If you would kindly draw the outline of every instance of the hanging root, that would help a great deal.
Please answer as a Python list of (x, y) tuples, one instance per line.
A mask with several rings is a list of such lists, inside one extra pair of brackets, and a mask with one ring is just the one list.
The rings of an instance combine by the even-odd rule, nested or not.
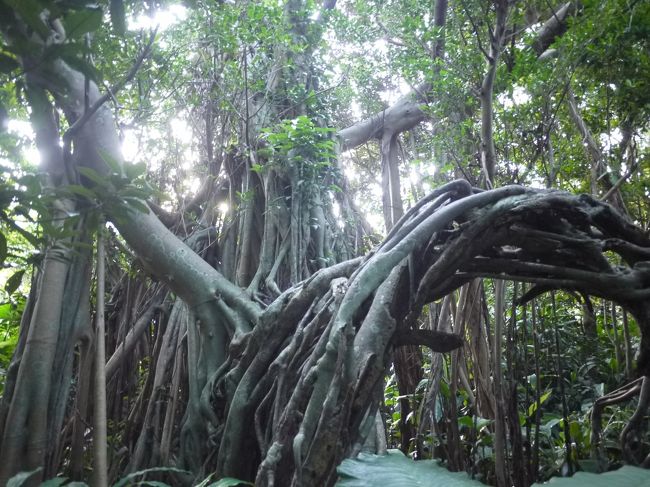
[(650, 376), (644, 376), (638, 388), (640, 391), (639, 398), (639, 402), (635, 411), (628, 423), (622, 431), (620, 439), (622, 446), (624, 458), (629, 462), (635, 464), (645, 464), (648, 460), (647, 456), (641, 463), (637, 458), (632, 443), (637, 441), (639, 431), (643, 424), (644, 417), (650, 404)]
[(602, 426), (602, 413), (605, 407), (620, 403), (628, 400), (638, 394), (641, 389), (643, 381), (643, 376), (618, 389), (607, 394), (595, 400), (592, 410), (591, 417), (592, 426), (591, 437), (591, 448), (592, 457), (597, 461), (599, 466), (605, 468), (606, 462), (601, 440)]

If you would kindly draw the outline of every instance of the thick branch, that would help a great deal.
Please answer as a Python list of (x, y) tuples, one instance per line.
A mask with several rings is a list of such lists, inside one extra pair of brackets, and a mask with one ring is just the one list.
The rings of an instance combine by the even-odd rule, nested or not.
[(140, 338), (150, 324), (155, 312), (161, 301), (164, 292), (159, 292), (152, 300), (151, 304), (148, 307), (141, 315), (126, 336), (121, 344), (116, 347), (115, 351), (106, 364), (105, 369), (105, 373), (107, 381), (111, 379), (114, 373), (116, 372), (123, 361), (135, 348)]
[(396, 347), (408, 345), (422, 345), (426, 346), (435, 352), (448, 352), (460, 348), (464, 342), (462, 338), (456, 334), (430, 330), (419, 329), (417, 330), (406, 330), (397, 332), (393, 339), (393, 343)]
[[(350, 150), (373, 139), (381, 139), (384, 133), (396, 134), (411, 129), (431, 116), (421, 108), (432, 101), (428, 98), (432, 89), (432, 84), (423, 82), (406, 95), (397, 100), (392, 106), (366, 119), (340, 130), (337, 135), (342, 142), (342, 150)], [(539, 55), (566, 30), (566, 19), (576, 11), (576, 2), (568, 2), (552, 15), (542, 28), (533, 42), (533, 48)], [(440, 29), (444, 29), (446, 18), (447, 0), (436, 1), (434, 26)], [(436, 41), (434, 52), (434, 59), (440, 59), (444, 51), (444, 34)]]
[(67, 142), (76, 136), (84, 125), (99, 109), (107, 101), (112, 97), (125, 85), (134, 78), (144, 61), (150, 53), (157, 32), (153, 31), (147, 44), (138, 57), (129, 71), (124, 78), (109, 88), (106, 93), (94, 101), (92, 105), (85, 111), (82, 116), (73, 123), (65, 133), (63, 137), (64, 142)]
[(429, 92), (432, 86), (428, 83), (423, 83), (414, 90), (399, 99), (394, 105), (371, 117), (339, 131), (338, 135), (342, 142), (342, 150), (352, 149), (373, 139), (380, 139), (385, 132), (396, 134), (411, 129), (429, 116), (420, 108), (428, 102), (419, 94)]
[[(385, 135), (394, 136), (404, 131), (411, 129), (430, 116), (422, 110), (422, 106), (428, 103), (427, 95), (431, 92), (432, 84), (425, 82), (415, 87), (411, 92), (397, 100), (395, 104), (379, 113), (367, 119), (341, 130), (337, 134), (341, 140), (343, 150), (350, 150), (375, 138), (380, 139)], [(435, 42), (433, 53), (435, 61), (441, 58), (444, 51), (444, 30), (448, 3), (447, 0), (436, 0), (434, 26), (441, 31)]]
[(568, 2), (563, 5), (544, 23), (535, 40), (532, 47), (539, 57), (543, 52), (554, 42), (556, 38), (560, 36), (566, 31), (567, 25), (567, 18), (576, 12), (578, 2)]

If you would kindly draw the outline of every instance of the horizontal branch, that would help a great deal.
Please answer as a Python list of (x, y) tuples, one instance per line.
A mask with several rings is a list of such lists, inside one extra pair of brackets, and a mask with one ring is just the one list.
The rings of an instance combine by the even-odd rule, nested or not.
[[(387, 134), (392, 136), (413, 128), (423, 121), (431, 117), (423, 108), (433, 101), (429, 98), (433, 87), (432, 83), (424, 82), (415, 87), (407, 94), (398, 99), (394, 104), (380, 112), (339, 131), (337, 134), (341, 142), (342, 151), (353, 149), (373, 139), (380, 139)], [(577, 11), (577, 2), (568, 2), (558, 9), (543, 25), (532, 44), (532, 49), (540, 56), (554, 41), (566, 31), (568, 17)], [(441, 30), (444, 26), (446, 2), (436, 2), (436, 27)], [(434, 52), (434, 59), (439, 59), (443, 55), (444, 35), (437, 40)]]
[(394, 335), (392, 343), (397, 347), (409, 345), (421, 345), (426, 346), (435, 352), (443, 353), (452, 351), (461, 347), (464, 343), (462, 338), (456, 334), (430, 330), (409, 330), (399, 331)]
[(368, 118), (338, 132), (342, 145), (342, 150), (350, 150), (373, 139), (380, 139), (385, 134), (396, 134), (411, 129), (429, 116), (421, 109), (429, 101), (422, 97), (422, 93), (429, 93), (431, 89), (430, 83), (423, 83), (407, 94), (402, 97), (390, 107)]

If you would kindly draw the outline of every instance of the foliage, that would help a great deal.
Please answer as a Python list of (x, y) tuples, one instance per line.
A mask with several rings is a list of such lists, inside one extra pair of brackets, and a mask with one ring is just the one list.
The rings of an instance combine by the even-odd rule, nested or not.
[(340, 480), (336, 483), (337, 487), (357, 487), (382, 484), (393, 485), (427, 486), (476, 487), (484, 484), (474, 480), (471, 480), (465, 472), (449, 472), (446, 468), (431, 460), (414, 462), (405, 456), (398, 450), (389, 450), (386, 455), (380, 455), (361, 453), (356, 459), (345, 459), (338, 469)]
[[(151, 474), (170, 473), (183, 474), (188, 474), (189, 472), (173, 468), (165, 467), (160, 468), (152, 468), (132, 473), (114, 483), (111, 487), (121, 487), (135, 485), (154, 487), (168, 487), (171, 485), (164, 482), (152, 480), (135, 480), (139, 477)], [(211, 475), (197, 485), (197, 487), (235, 487), (241, 485), (254, 485), (248, 482), (232, 478), (223, 478), (217, 481), (211, 481)], [(89, 485), (84, 482), (70, 481), (65, 477), (55, 477), (42, 482), (38, 487), (57, 487), (63, 485), (70, 487), (86, 487)], [(9, 480), (7, 487), (20, 487), (28, 481), (30, 477), (39, 471), (40, 469), (30, 472), (22, 472), (16, 475)]]
[(93, 215), (94, 221), (98, 221), (99, 216), (103, 214), (115, 215), (118, 220), (124, 218), (127, 211), (137, 211), (148, 213), (149, 209), (144, 202), (152, 196), (154, 190), (143, 177), (146, 171), (146, 166), (140, 163), (126, 165), (123, 170), (108, 156), (104, 156), (112, 171), (108, 178), (99, 174), (93, 168), (81, 167), (77, 168), (80, 174), (87, 182), (85, 185), (77, 184), (66, 185), (60, 189), (61, 193), (82, 198), (89, 207), (89, 214)]
[[(336, 483), (337, 487), (358, 487), (384, 484), (435, 487), (441, 486), (476, 487), (485, 484), (471, 479), (463, 472), (452, 473), (434, 461), (414, 461), (410, 460), (397, 450), (389, 450), (387, 455), (378, 455), (362, 453), (355, 459), (346, 459), (340, 466), (338, 470), (341, 479)], [(634, 487), (650, 481), (650, 471), (636, 467), (626, 466), (617, 470), (598, 475), (580, 472), (569, 478), (553, 478), (547, 485), (572, 487), (601, 486)], [(538, 486), (543, 484), (533, 484)]]
[[(322, 179), (327, 169), (331, 167), (331, 162), (335, 156), (334, 145), (331, 135), (334, 129), (327, 127), (319, 127), (307, 116), (302, 115), (292, 120), (284, 120), (271, 129), (265, 129), (262, 135), (262, 139), (268, 141), (269, 147), (268, 151), (260, 151), (261, 155), (268, 155), (269, 161), (267, 167), (277, 169), (288, 173), (299, 172), (300, 176), (298, 185), (316, 184), (318, 180)], [(266, 167), (258, 164), (252, 167), (253, 171), (260, 172)]]

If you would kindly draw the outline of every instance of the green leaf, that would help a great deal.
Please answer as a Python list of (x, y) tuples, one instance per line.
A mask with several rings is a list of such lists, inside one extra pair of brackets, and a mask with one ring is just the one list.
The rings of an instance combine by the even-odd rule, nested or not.
[[(537, 410), (537, 401), (533, 401), (528, 408), (528, 416), (531, 417), (534, 415)], [(549, 390), (543, 394), (540, 398), (539, 404), (542, 405), (550, 396), (552, 391), (550, 390)]]
[(416, 462), (406, 457), (398, 450), (389, 450), (387, 455), (378, 455), (362, 453), (355, 459), (345, 459), (337, 469), (340, 479), (335, 486), (340, 487), (363, 487), (373, 485), (399, 486), (456, 487), (474, 487), (485, 486), (480, 482), (472, 479), (464, 472), (451, 472), (434, 461), (430, 460)]
[(101, 9), (87, 9), (69, 12), (65, 17), (63, 21), (66, 31), (66, 35), (70, 38), (79, 38), (89, 32), (93, 32), (101, 27), (102, 23), (102, 13)]
[(93, 200), (97, 195), (92, 191), (85, 187), (80, 185), (67, 185), (64, 189), (70, 192), (87, 198)]
[(22, 486), (24, 482), (36, 473), (42, 470), (42, 466), (36, 469), (28, 472), (20, 472), (14, 476), (7, 482), (6, 487), (18, 487)]
[(14, 9), (23, 20), (45, 41), (50, 35), (50, 29), (43, 21), (40, 16), (40, 14), (44, 8), (37, 0), (5, 0), (5, 3)]
[(94, 182), (101, 187), (106, 187), (107, 183), (104, 177), (101, 176), (98, 172), (91, 168), (80, 166), (77, 169), (79, 173), (90, 180)]
[(601, 473), (602, 466), (600, 462), (594, 459), (579, 459), (578, 462), (581, 471), (593, 473)]
[(20, 205), (19, 205), (14, 208), (14, 212), (24, 217), (28, 220), (30, 221), (34, 221), (34, 220), (30, 214), (29, 215), (30, 209), (24, 206)]
[(208, 487), (213, 476), (213, 474), (210, 474), (198, 484), (194, 487)]
[(548, 420), (548, 421), (541, 425), (540, 431), (548, 436), (550, 436), (552, 432), (552, 429), (559, 424), (563, 420), (560, 418), (556, 417)]
[(123, 0), (111, 0), (109, 10), (113, 29), (117, 35), (123, 36), (125, 34), (126, 30), (125, 12)]
[(537, 486), (568, 487), (609, 487), (613, 486), (620, 487), (636, 487), (644, 485), (650, 485), (650, 470), (631, 466), (625, 466), (617, 470), (600, 474), (581, 472), (576, 473), (573, 477), (565, 478), (556, 477), (543, 484), (535, 483), (533, 487)]
[(42, 189), (39, 178), (33, 174), (26, 174), (18, 179), (16, 182), (20, 185), (24, 185), (27, 189), (35, 194), (41, 194)]
[[(63, 484), (68, 480), (67, 477), (54, 477), (56, 478), (49, 479), (40, 484), (39, 487), (58, 487)], [(65, 484), (68, 486), (72, 485), (72, 483), (67, 483), (69, 484)], [(88, 485), (84, 483), (83, 485)]]
[(6, 320), (10, 319), (14, 311), (14, 308), (10, 302), (7, 302), (0, 304), (0, 319)]
[[(450, 472), (444, 467), (431, 460), (414, 462), (397, 450), (389, 450), (387, 455), (378, 455), (362, 453), (355, 459), (345, 459), (338, 468), (340, 479), (337, 483), (336, 487), (364, 487), (370, 485), (379, 485), (425, 487), (477, 487), (486, 485), (478, 481), (470, 479), (465, 472)], [(548, 482), (543, 484), (535, 483), (533, 487), (549, 486), (556, 487), (608, 487), (612, 486), (623, 487), (637, 487), (641, 485), (650, 485), (650, 470), (629, 466), (625, 466), (618, 470), (601, 474), (579, 472), (569, 478), (553, 478)]]
[(147, 168), (145, 163), (140, 162), (135, 164), (124, 164), (124, 168), (128, 179), (133, 180), (141, 176), (146, 173)]
[(31, 243), (35, 247), (39, 247), (41, 243), (40, 239), (36, 236), (20, 227), (14, 221), (10, 220), (6, 222), (9, 227), (18, 233)]
[(250, 482), (245, 481), (233, 478), (223, 478), (213, 483), (207, 487), (233, 487), (242, 485), (246, 485), (253, 486), (254, 484)]
[(108, 151), (99, 148), (99, 154), (102, 159), (109, 167), (113, 173), (120, 175), (122, 174), (122, 167), (121, 163), (112, 156)]
[(131, 207), (143, 213), (148, 214), (150, 210), (149, 209), (149, 208), (145, 203), (138, 199), (130, 198), (124, 198), (124, 201)]
[(168, 472), (172, 472), (184, 474), (191, 474), (188, 471), (171, 467), (161, 467), (157, 468), (152, 468), (134, 472), (121, 479), (111, 487), (124, 487), (133, 483), (132, 480), (142, 475), (159, 472), (161, 473)]
[(479, 417), (467, 416), (463, 416), (458, 418), (459, 426), (464, 426), (470, 428), (474, 428), (475, 424), (477, 430), (481, 430), (484, 427), (492, 423), (494, 421), (489, 419)]
[(5, 285), (5, 291), (9, 294), (13, 294), (17, 290), (20, 285), (22, 281), (23, 275), (25, 274), (25, 270), (20, 270), (13, 274), (7, 281)]

